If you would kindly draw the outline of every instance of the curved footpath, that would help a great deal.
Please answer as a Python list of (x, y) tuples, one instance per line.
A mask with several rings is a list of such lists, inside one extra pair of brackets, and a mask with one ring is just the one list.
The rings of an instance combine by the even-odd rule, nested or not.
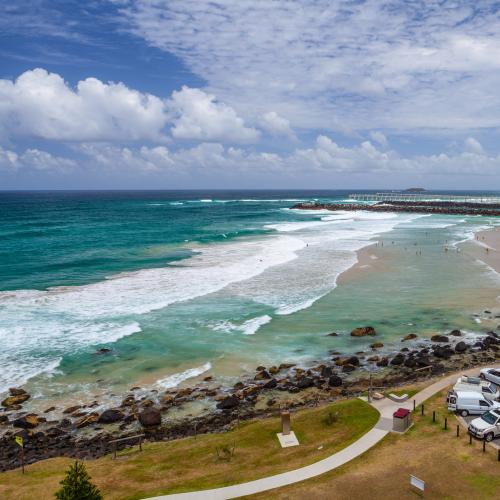
[[(457, 372), (442, 378), (416, 394), (410, 399), (403, 403), (395, 403), (387, 398), (373, 402), (372, 406), (379, 411), (380, 417), (376, 425), (358, 440), (342, 450), (322, 460), (298, 469), (256, 480), (231, 486), (201, 491), (158, 496), (151, 499), (158, 500), (225, 500), (250, 495), (285, 486), (315, 477), (339, 467), (359, 456), (371, 448), (384, 438), (392, 430), (392, 415), (395, 410), (400, 407), (413, 410), (414, 399), (417, 406), (426, 400), (447, 387), (454, 382), (458, 374), (472, 375), (477, 374), (479, 367), (468, 370)], [(487, 365), (499, 369), (500, 364)]]

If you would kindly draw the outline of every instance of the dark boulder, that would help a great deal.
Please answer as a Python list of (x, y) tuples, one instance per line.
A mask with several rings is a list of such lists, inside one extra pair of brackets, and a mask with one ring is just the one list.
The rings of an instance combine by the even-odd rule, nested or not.
[(330, 336), (337, 337), (338, 335), (336, 332), (332, 332), (328, 334), (325, 336)]
[(268, 370), (262, 369), (264, 370), (259, 370), (253, 379), (258, 380), (271, 379), (271, 375), (266, 371)]
[(347, 363), (342, 366), (342, 372), (347, 373), (353, 372), (356, 368), (354, 365)]
[(331, 375), (333, 376), (329, 377), (328, 382), (329, 386), (334, 387), (340, 387), (342, 384), (343, 383), (342, 378), (336, 375)]
[(23, 395), (28, 393), (23, 389), (19, 388), (18, 388), (9, 388), (9, 392), (10, 396), (18, 396)]
[(467, 344), (465, 342), (461, 341), (456, 344), (455, 349), (456, 352), (460, 353), (464, 352), (467, 348)]
[(416, 338), (417, 338), (417, 334), (413, 333), (411, 333), (407, 335), (401, 340), (404, 341), (412, 340)]
[(161, 425), (161, 412), (157, 409), (152, 407), (148, 407), (139, 413), (138, 417), (140, 424), (144, 427), (153, 427)]
[(108, 424), (117, 422), (123, 420), (124, 416), (124, 413), (118, 409), (107, 409), (100, 415), (98, 419), (98, 423)]
[(403, 364), (405, 360), (405, 356), (402, 354), (397, 354), (390, 362), (391, 365), (393, 365), (397, 366)]
[(265, 389), (273, 389), (277, 387), (277, 380), (274, 378), (273, 378), (261, 386)]
[(314, 385), (314, 380), (309, 377), (303, 377), (297, 381), (296, 386), (300, 389), (305, 389), (310, 387)]
[(321, 368), (321, 376), (327, 378), (333, 375), (333, 370), (331, 367), (325, 366)]
[(218, 409), (227, 410), (232, 409), (238, 407), (240, 403), (240, 401), (236, 396), (232, 395), (226, 397), (216, 405)]
[(432, 342), (445, 343), (449, 342), (449, 338), (447, 336), (443, 335), (435, 335), (431, 337), (431, 340)]
[(460, 330), (456, 329), (454, 330), (452, 330), (449, 334), (449, 335), (458, 337), (462, 336), (462, 334)]
[(33, 414), (30, 414), (13, 420), (12, 425), (15, 427), (26, 429), (30, 429), (34, 428), (39, 425), (40, 421), (37, 415)]
[(383, 358), (379, 360), (376, 364), (379, 367), (387, 367), (389, 363), (389, 361), (387, 357), (383, 357)]

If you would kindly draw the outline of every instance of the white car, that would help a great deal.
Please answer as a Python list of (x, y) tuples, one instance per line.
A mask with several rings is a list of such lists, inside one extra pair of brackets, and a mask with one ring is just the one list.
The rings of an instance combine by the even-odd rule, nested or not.
[(469, 425), (468, 429), (469, 433), (478, 438), (483, 439), (489, 442), (493, 440), (495, 437), (500, 436), (500, 409), (488, 411), (479, 417), (473, 420)]
[(499, 386), (500, 386), (500, 369), (486, 368), (480, 370), (480, 377), (494, 383), (495, 384)]

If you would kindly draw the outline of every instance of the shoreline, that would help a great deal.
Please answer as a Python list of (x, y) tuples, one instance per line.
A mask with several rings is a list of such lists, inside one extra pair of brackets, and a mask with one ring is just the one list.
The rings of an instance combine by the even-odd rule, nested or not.
[(495, 271), (500, 274), (500, 228), (496, 227), (494, 228), (485, 230), (475, 233), (475, 239), (474, 241), (478, 247), (481, 247), (481, 254), (477, 257)]

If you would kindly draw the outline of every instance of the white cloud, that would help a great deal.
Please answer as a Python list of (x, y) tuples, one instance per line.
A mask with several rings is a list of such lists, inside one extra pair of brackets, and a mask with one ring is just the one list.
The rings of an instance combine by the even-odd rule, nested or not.
[(128, 88), (123, 83), (104, 83), (94, 78), (88, 78), (79, 82), (74, 90), (57, 74), (39, 68), (24, 73), (18, 77), (16, 81), (0, 80), (0, 125), (4, 130), (17, 135), (31, 136), (50, 140), (71, 141), (132, 140), (146, 139), (161, 140), (161, 130), (165, 125), (167, 117), (162, 100), (150, 94), (144, 94)]
[(51, 155), (50, 153), (36, 149), (28, 149), (21, 154), (5, 149), (0, 146), (0, 168), (9, 171), (16, 171), (29, 169), (43, 171), (53, 171), (66, 172), (75, 168), (77, 164), (74, 160)]
[(382, 146), (385, 147), (389, 144), (386, 137), (382, 132), (378, 131), (371, 131), (370, 134), (370, 138), (377, 143)]
[(479, 141), (472, 137), (468, 137), (465, 141), (464, 145), (465, 145), (466, 150), (472, 153), (475, 153), (480, 154), (484, 153), (483, 147)]
[(500, 126), (500, 20), (490, 0), (471, 0), (410, 2), (399, 0), (368, 0), (361, 2), (346, 0), (309, 0), (239, 1), (132, 0), (123, 12), (133, 32), (152, 45), (179, 57), (191, 71), (208, 82), (208, 89), (246, 118), (255, 122), (270, 110), (288, 118), (292, 126), (309, 129), (353, 130), (394, 129), (407, 132), (415, 129), (458, 130)]
[(287, 137), (291, 139), (296, 139), (296, 137), (292, 129), (291, 129), (289, 120), (286, 119), (277, 114), (274, 110), (264, 114), (261, 121), (261, 126), (267, 131), (273, 135), (279, 136), (283, 136)]
[(216, 141), (249, 143), (257, 141), (260, 134), (256, 129), (245, 126), (244, 120), (236, 114), (235, 110), (223, 103), (216, 102), (215, 96), (206, 93), (199, 89), (183, 86), (181, 90), (173, 92), (169, 107), (174, 115), (172, 133), (175, 138), (184, 139), (194, 139), (206, 141)]
[(119, 148), (115, 146), (95, 145), (82, 147), (92, 166), (117, 170), (130, 169), (145, 172), (167, 172), (171, 175), (182, 175), (195, 180), (201, 174), (219, 178), (219, 176), (232, 176), (240, 181), (245, 178), (242, 174), (268, 176), (278, 175), (297, 178), (318, 175), (322, 178), (329, 174), (390, 175), (394, 174), (415, 175), (443, 175), (450, 176), (459, 175), (490, 176), (500, 174), (500, 155), (490, 157), (484, 153), (465, 151), (452, 155), (442, 154), (405, 157), (392, 150), (380, 150), (368, 140), (352, 147), (342, 147), (325, 135), (320, 135), (312, 148), (298, 148), (289, 154), (259, 153), (239, 148), (225, 147), (219, 143), (202, 143), (194, 147), (172, 151), (163, 146), (152, 148)]

